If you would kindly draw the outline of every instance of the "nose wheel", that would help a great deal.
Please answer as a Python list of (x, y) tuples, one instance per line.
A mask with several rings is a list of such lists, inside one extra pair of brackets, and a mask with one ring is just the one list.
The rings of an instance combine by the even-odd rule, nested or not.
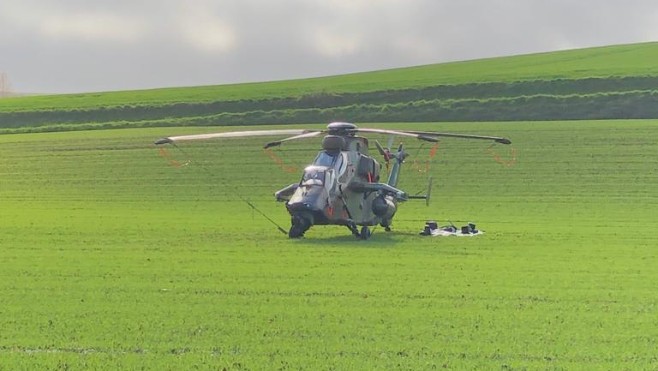
[(294, 239), (295, 238), (299, 238), (303, 237), (305, 232), (311, 227), (312, 223), (305, 217), (301, 215), (294, 215), (291, 219), (291, 227), (288, 234), (290, 238)]

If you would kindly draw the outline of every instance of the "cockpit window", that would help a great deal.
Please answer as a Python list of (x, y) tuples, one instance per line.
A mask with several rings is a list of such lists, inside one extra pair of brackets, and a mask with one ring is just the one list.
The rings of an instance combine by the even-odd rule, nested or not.
[(320, 186), (324, 185), (325, 177), (325, 171), (317, 169), (307, 169), (304, 173), (303, 177), (301, 182), (302, 186), (311, 186), (316, 185)]
[(316, 166), (323, 166), (323, 167), (339, 169), (342, 164), (343, 160), (343, 156), (340, 152), (336, 153), (330, 153), (326, 151), (322, 151), (318, 153), (318, 154), (313, 164)]
[(341, 156), (340, 155), (339, 153), (335, 154), (331, 154), (325, 151), (320, 151), (322, 152), (319, 152), (313, 164), (317, 166), (332, 167), (337, 158)]

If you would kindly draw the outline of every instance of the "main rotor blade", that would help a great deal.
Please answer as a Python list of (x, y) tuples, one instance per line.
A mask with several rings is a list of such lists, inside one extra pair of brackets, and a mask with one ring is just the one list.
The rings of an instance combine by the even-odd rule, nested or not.
[(492, 140), (498, 143), (505, 144), (511, 144), (511, 141), (509, 139), (502, 137), (486, 136), (478, 135), (462, 134), (444, 133), (440, 132), (418, 131), (408, 131), (408, 133), (412, 133), (434, 137), (447, 137), (469, 139)]
[(260, 136), (291, 135), (301, 135), (309, 132), (308, 130), (298, 129), (283, 129), (279, 130), (266, 130), (244, 131), (227, 132), (178, 136), (166, 137), (158, 140), (154, 143), (157, 145), (172, 143), (182, 141), (203, 140), (219, 138), (236, 138)]
[(290, 137), (280, 140), (267, 143), (264, 147), (266, 149), (275, 146), (281, 145), (282, 143), (287, 141), (303, 139), (315, 137), (323, 133), (323, 131), (307, 131), (307, 132), (291, 137)]
[(411, 137), (418, 138), (416, 139), (432, 142), (438, 142), (438, 139), (421, 133), (406, 131), (399, 131), (379, 129), (364, 128), (360, 128), (355, 131), (362, 132), (366, 132), (383, 134), (396, 135)]

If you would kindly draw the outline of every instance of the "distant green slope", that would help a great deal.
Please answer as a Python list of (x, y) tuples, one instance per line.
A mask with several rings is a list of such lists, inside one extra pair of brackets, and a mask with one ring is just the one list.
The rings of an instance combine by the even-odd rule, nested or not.
[(439, 64), (319, 78), (258, 83), (114, 92), (5, 98), (0, 100), (0, 131), (40, 131), (108, 127), (211, 125), (292, 123), (347, 119), (355, 121), (383, 121), (492, 120), (634, 118), (658, 117), (651, 106), (658, 106), (656, 88), (658, 84), (658, 43), (642, 43)]
[(162, 104), (186, 102), (204, 102), (226, 100), (262, 99), (300, 96), (320, 92), (349, 93), (415, 88), (442, 85), (453, 85), (478, 82), (510, 82), (528, 80), (576, 79), (591, 77), (630, 76), (658, 76), (658, 42), (602, 47), (459, 62), (438, 64), (318, 78), (256, 83), (114, 92), (8, 98), (0, 100), (0, 110), (65, 108), (78, 109), (100, 106), (113, 106), (143, 104)]

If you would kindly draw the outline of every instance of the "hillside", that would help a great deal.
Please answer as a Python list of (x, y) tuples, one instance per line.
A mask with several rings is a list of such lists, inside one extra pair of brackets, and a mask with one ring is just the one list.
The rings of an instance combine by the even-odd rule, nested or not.
[(184, 126), (321, 122), (341, 119), (360, 122), (373, 121), (474, 121), (645, 118), (658, 118), (658, 67), (654, 62), (658, 57), (658, 43), (643, 43), (457, 62), (319, 78), (258, 83), (114, 92), (5, 98), (0, 100), (0, 132), (71, 130), (116, 127)]

